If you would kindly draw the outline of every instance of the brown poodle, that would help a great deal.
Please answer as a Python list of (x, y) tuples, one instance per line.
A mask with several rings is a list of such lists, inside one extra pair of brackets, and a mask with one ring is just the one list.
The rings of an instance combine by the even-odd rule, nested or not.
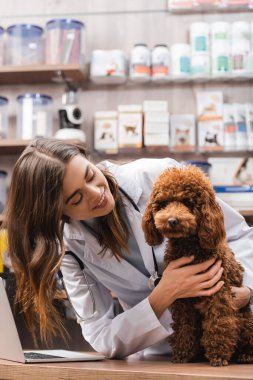
[[(160, 244), (167, 238), (167, 242), (164, 262), (165, 268), (170, 261), (177, 259), (183, 256), (194, 256), (194, 263), (199, 263), (211, 258), (221, 259), (224, 270), (222, 276), (225, 283), (220, 291), (210, 297), (179, 299), (172, 304), (171, 309), (174, 332), (170, 338), (174, 362), (187, 362), (199, 359), (204, 354), (212, 366), (218, 366), (227, 365), (231, 359), (241, 363), (253, 363), (253, 316), (249, 305), (237, 311), (233, 305), (233, 297), (230, 286), (242, 287), (243, 269), (236, 260), (226, 241), (223, 213), (216, 199), (212, 184), (206, 175), (196, 167), (189, 165), (181, 168), (174, 167), (167, 170), (161, 174), (155, 183), (146, 209), (143, 218), (142, 225), (147, 243), (152, 246)], [(194, 306), (201, 301), (201, 312)]]

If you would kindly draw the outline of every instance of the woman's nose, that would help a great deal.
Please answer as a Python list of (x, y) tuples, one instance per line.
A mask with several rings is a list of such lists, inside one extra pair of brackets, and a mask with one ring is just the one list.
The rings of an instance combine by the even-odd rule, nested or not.
[(100, 198), (101, 194), (101, 190), (97, 185), (89, 183), (90, 184), (86, 184), (85, 188), (85, 192), (88, 199)]

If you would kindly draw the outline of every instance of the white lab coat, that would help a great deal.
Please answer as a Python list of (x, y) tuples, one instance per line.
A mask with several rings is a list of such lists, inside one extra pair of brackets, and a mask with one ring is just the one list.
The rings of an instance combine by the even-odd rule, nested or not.
[[(89, 279), (96, 306), (96, 316), (85, 322), (79, 320), (84, 337), (96, 351), (102, 352), (108, 357), (123, 357), (140, 351), (161, 354), (169, 352), (169, 345), (166, 338), (171, 334), (171, 315), (167, 309), (159, 320), (154, 313), (147, 298), (150, 293), (147, 277), (125, 260), (118, 262), (108, 249), (105, 256), (97, 255), (101, 248), (98, 242), (80, 222), (72, 221), (64, 228), (64, 239), (67, 250), (71, 250), (81, 259), (85, 266), (85, 272)], [(142, 159), (123, 165), (118, 165), (105, 161), (102, 165), (115, 176), (119, 184), (130, 196), (141, 210), (139, 214), (128, 201), (124, 199), (127, 206), (126, 213), (141, 253), (146, 268), (150, 274), (154, 273), (154, 265), (151, 248), (145, 241), (141, 225), (142, 214), (145, 209), (153, 183), (157, 176), (168, 167), (179, 165), (176, 161), (167, 158), (163, 159)], [(249, 228), (243, 217), (223, 202), (219, 200), (224, 213), (228, 242), (245, 269), (244, 284), (253, 288), (253, 228)], [(89, 317), (92, 313), (92, 303), (83, 274), (76, 260), (69, 255), (65, 255), (61, 268), (66, 286), (74, 308), (83, 317)], [(114, 313), (111, 292), (116, 294), (125, 312), (115, 316)], [(158, 263), (162, 263), (165, 244), (155, 247), (155, 253)]]

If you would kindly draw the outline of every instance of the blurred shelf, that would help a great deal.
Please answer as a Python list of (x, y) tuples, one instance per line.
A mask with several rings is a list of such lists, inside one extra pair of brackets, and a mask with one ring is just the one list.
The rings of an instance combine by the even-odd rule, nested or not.
[(182, 14), (180, 15), (189, 14), (194, 14), (203, 13), (201, 14), (210, 13), (226, 13), (251, 12), (253, 11), (253, 7), (248, 4), (240, 4), (236, 5), (236, 4), (232, 5), (216, 4), (201, 4), (192, 7), (188, 6), (189, 7), (179, 7), (177, 8), (168, 6), (168, 12), (172, 14)]
[(165, 87), (172, 86), (181, 86), (205, 84), (218, 84), (222, 83), (227, 84), (248, 84), (253, 82), (253, 72), (252, 75), (242, 75), (238, 76), (228, 75), (213, 77), (201, 77), (179, 78), (170, 78), (165, 81), (154, 81), (150, 80), (146, 82), (137, 82), (133, 81), (128, 78), (122, 83), (105, 83), (93, 82), (90, 78), (82, 83), (83, 89), (90, 90), (104, 90), (108, 91), (116, 88), (121, 90), (125, 89), (126, 90), (140, 88), (142, 87), (147, 88)]
[(61, 76), (64, 76), (67, 80), (72, 81), (79, 83), (85, 82), (87, 79), (87, 71), (78, 65), (60, 64), (62, 65), (45, 65), (13, 66), (0, 66), (0, 85), (14, 85), (27, 84), (58, 83), (64, 83)]
[[(0, 156), (3, 155), (19, 155), (31, 141), (32, 140), (12, 139), (8, 139), (4, 140), (0, 140)], [(82, 144), (80, 141), (74, 140), (66, 140), (66, 142), (70, 143), (77, 144), (77, 143)]]
[(115, 160), (128, 160), (140, 158), (149, 158), (147, 157), (158, 158), (169, 157), (174, 158), (177, 160), (188, 160), (186, 159), (206, 160), (210, 157), (252, 157), (253, 153), (252, 151), (207, 151), (203, 152), (193, 151), (184, 152), (180, 151), (171, 151), (166, 147), (158, 147), (130, 148), (121, 148), (117, 154), (113, 154), (102, 152), (95, 151), (91, 152), (91, 157), (97, 161), (102, 160), (108, 159)]

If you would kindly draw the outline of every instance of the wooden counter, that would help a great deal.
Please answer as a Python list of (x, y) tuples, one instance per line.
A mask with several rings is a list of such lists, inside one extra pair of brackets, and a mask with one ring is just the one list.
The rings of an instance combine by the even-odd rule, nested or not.
[(63, 363), (33, 364), (21, 364), (4, 360), (0, 360), (0, 379), (9, 380), (37, 380), (79, 380), (83, 379), (94, 380), (195, 380), (244, 380), (253, 379), (253, 365), (240, 365), (232, 364), (226, 367), (216, 368), (218, 367), (211, 367), (208, 363), (180, 364), (169, 363), (165, 357), (154, 357), (145, 358), (145, 359), (134, 358), (123, 360), (108, 360), (97, 362)]

